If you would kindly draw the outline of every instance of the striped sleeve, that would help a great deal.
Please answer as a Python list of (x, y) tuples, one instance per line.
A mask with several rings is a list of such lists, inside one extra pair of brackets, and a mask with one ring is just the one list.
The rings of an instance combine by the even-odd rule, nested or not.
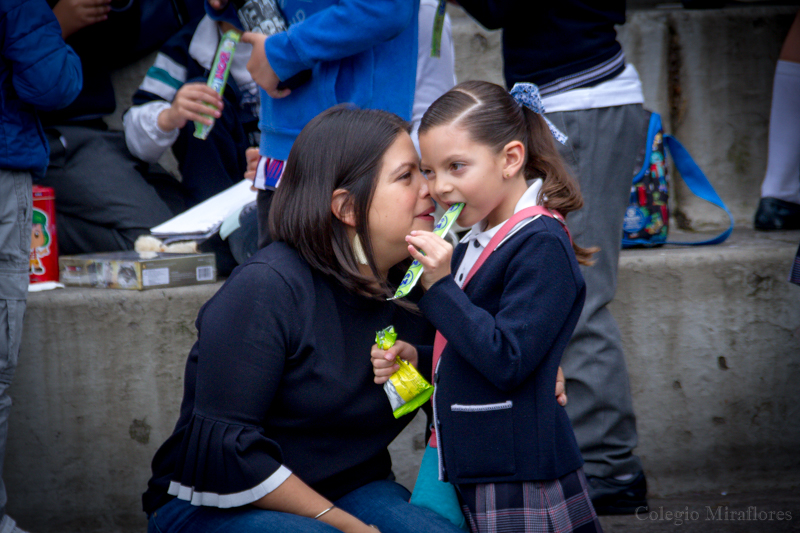
[(186, 82), (187, 70), (185, 66), (181, 65), (171, 58), (163, 53), (159, 52), (154, 63), (148, 70), (139, 90), (147, 92), (169, 102), (173, 100), (178, 89)]

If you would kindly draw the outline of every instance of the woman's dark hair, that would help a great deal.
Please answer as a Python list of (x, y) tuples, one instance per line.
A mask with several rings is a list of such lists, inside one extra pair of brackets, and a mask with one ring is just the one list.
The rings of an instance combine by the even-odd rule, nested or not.
[[(410, 126), (398, 116), (386, 111), (357, 109), (347, 105), (340, 105), (323, 112), (308, 123), (298, 136), (287, 159), (284, 174), (272, 201), (269, 217), (270, 234), (273, 240), (285, 242), (296, 249), (312, 268), (337, 280), (350, 291), (369, 297), (385, 299), (393, 292), (378, 272), (368, 231), (368, 214), (381, 169), (383, 156), (401, 133), (410, 131)], [(374, 278), (365, 277), (360, 271), (347, 231), (348, 227), (331, 212), (332, 195), (339, 188), (349, 192), (342, 211), (351, 210), (356, 222), (355, 227)]]
[[(526, 179), (542, 178), (543, 182), (539, 200), (546, 207), (559, 211), (563, 216), (582, 207), (583, 201), (578, 184), (571, 175), (556, 148), (554, 139), (543, 117), (520, 104), (501, 86), (483, 81), (468, 81), (459, 84), (435, 101), (424, 114), (419, 129), (420, 136), (433, 127), (453, 124), (465, 129), (475, 142), (485, 145), (498, 152), (508, 143), (517, 140), (525, 146), (526, 158), (524, 166), (524, 175)], [(585, 249), (573, 243), (575, 254), (581, 264), (591, 264), (591, 256), (598, 248)]]

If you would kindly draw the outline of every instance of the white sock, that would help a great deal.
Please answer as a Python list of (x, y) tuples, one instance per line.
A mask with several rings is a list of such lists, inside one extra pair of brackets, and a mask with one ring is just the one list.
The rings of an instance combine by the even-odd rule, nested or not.
[(769, 141), (767, 169), (761, 192), (762, 197), (772, 197), (791, 202), (800, 204), (800, 63), (779, 60), (775, 71), (769, 130)]

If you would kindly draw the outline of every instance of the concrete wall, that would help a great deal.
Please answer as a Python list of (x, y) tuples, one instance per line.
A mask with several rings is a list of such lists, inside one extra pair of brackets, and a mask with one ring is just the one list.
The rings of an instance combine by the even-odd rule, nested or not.
[[(774, 69), (783, 40), (797, 10), (797, 6), (773, 6), (754, 5), (713, 10), (686, 10), (674, 7), (653, 10), (629, 11), (627, 24), (619, 28), (619, 36), (629, 62), (635, 65), (642, 79), (646, 107), (661, 113), (667, 131), (676, 135), (690, 151), (733, 213), (737, 223), (750, 225), (760, 194), (760, 186), (766, 166), (767, 133)], [(483, 79), (503, 84), (501, 33), (485, 31), (462, 13), (452, 9), (458, 80)], [(672, 208), (683, 228), (702, 231), (727, 223), (727, 216), (691, 195), (681, 183), (677, 188)]]
[(739, 229), (724, 246), (628, 251), (622, 253), (617, 297), (610, 307), (621, 328), (628, 365), (640, 438), (638, 450), (648, 476), (648, 485), (652, 495), (707, 491), (719, 492), (800, 487), (800, 464), (796, 458), (800, 445), (800, 334), (800, 287), (786, 282), (800, 235), (800, 231), (768, 236)]
[(25, 319), (24, 338), (17, 375), (10, 390), (14, 402), (10, 425), (4, 477), (9, 493), (8, 511), (27, 529), (44, 532), (107, 531), (130, 530), (132, 525), (144, 532), (144, 518), (139, 501), (149, 475), (149, 466), (156, 449), (171, 432), (177, 419), (186, 357), (195, 337), (194, 321), (199, 307), (218, 289), (217, 284), (196, 287), (139, 292), (107, 290), (75, 289), (31, 294)]

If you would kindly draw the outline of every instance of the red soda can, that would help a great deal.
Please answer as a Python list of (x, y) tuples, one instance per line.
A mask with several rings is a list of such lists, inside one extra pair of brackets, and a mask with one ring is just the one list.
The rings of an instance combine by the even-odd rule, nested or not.
[(59, 280), (57, 239), (56, 234), (55, 209), (55, 197), (53, 188), (33, 185), (33, 205), (31, 239), (29, 262), (30, 268), (30, 283)]

